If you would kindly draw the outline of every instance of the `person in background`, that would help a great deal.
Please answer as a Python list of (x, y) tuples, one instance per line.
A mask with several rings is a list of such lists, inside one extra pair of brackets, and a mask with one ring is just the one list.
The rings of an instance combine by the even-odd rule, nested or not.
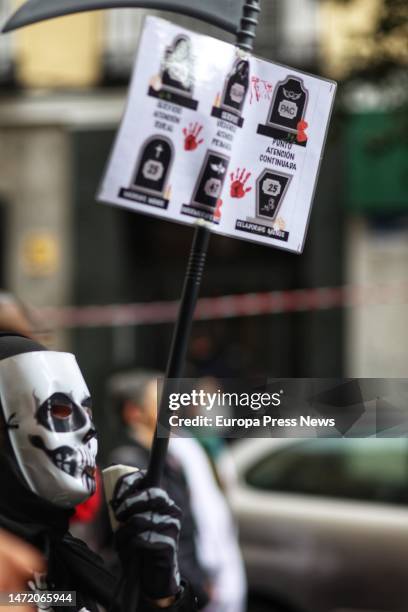
[(211, 577), (212, 581), (212, 602), (205, 612), (243, 612), (246, 608), (247, 584), (244, 566), (238, 543), (238, 534), (228, 505), (217, 483), (212, 466), (204, 449), (193, 437), (184, 437), (180, 438), (172, 437), (169, 446), (169, 452), (179, 460), (183, 467), (190, 491), (192, 509), (198, 528), (197, 546), (200, 561)]
[[(157, 380), (163, 376), (160, 372), (138, 370), (138, 371), (116, 374), (108, 381), (108, 392), (122, 423), (125, 427), (125, 440), (123, 444), (112, 450), (109, 456), (109, 464), (121, 464), (142, 469), (147, 468), (156, 426), (157, 406)], [(208, 601), (209, 595), (209, 582), (208, 577), (198, 560), (196, 545), (196, 525), (191, 511), (189, 490), (180, 464), (172, 455), (168, 455), (163, 476), (162, 486), (183, 511), (183, 517), (179, 545), (179, 558), (180, 570), (190, 584), (201, 606), (205, 605)]]
[[(167, 492), (176, 498), (172, 486), (171, 470), (177, 468), (178, 478), (182, 477), (188, 488), (182, 495), (189, 498), (189, 505), (196, 528), (184, 534), (185, 545), (189, 546), (185, 540), (194, 538), (197, 559), (209, 579), (207, 588), (210, 595), (210, 600), (205, 612), (243, 612), (246, 607), (246, 578), (241, 555), (237, 541), (237, 535), (230, 511), (223, 495), (218, 486), (210, 463), (201, 445), (192, 437), (174, 437), (170, 439), (166, 479), (163, 484), (164, 488), (169, 487)], [(112, 462), (125, 464), (137, 467), (145, 467), (148, 461), (150, 448), (154, 437), (157, 414), (157, 381), (164, 375), (153, 371), (131, 371), (114, 375), (110, 380), (108, 388), (110, 396), (126, 430), (126, 442), (112, 452), (110, 458)], [(183, 573), (194, 587), (194, 582), (186, 569)], [(179, 551), (183, 551), (183, 529), (182, 528)], [(183, 568), (182, 558), (179, 565)]]
[[(194, 427), (194, 433), (195, 437), (205, 451), (213, 470), (216, 479), (219, 480), (219, 476), (217, 470), (217, 462), (219, 458), (225, 450), (226, 446), (225, 440), (222, 436), (227, 430), (222, 431), (220, 427), (215, 427), (206, 426), (202, 427)], [(221, 381), (213, 377), (207, 376), (198, 379), (195, 383), (198, 389), (202, 390), (206, 393), (212, 394), (223, 390)], [(203, 407), (187, 406), (184, 410), (185, 416), (193, 418), (200, 415)], [(232, 412), (230, 406), (217, 406), (217, 414), (227, 418), (232, 416)]]

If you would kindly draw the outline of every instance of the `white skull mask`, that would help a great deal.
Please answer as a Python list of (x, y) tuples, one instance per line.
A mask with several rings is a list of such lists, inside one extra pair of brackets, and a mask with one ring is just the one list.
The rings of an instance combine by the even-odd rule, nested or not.
[(44, 350), (19, 354), (0, 361), (0, 400), (10, 440), (19, 468), (31, 490), (41, 497), (61, 507), (72, 507), (82, 502), (95, 492), (95, 463), (97, 451), (97, 439), (91, 415), (90, 395), (75, 358), (72, 354)]

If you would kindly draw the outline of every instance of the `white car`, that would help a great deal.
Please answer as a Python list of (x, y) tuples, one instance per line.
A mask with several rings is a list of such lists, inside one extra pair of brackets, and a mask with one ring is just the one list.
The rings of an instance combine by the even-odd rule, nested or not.
[[(229, 447), (229, 458), (235, 466), (236, 476), (228, 485), (228, 497), (239, 528), (241, 545), (247, 570), (250, 592), (266, 597), (264, 610), (291, 612), (408, 612), (408, 440), (404, 438), (360, 439), (319, 439), (305, 440), (283, 439), (253, 439), (237, 441)], [(221, 472), (227, 463), (225, 458), (221, 462)]]

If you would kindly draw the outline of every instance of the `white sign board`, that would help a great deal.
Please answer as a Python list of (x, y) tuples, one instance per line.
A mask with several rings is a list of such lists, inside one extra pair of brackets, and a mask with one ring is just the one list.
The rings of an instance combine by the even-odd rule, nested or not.
[(201, 218), (211, 223), (213, 232), (236, 238), (249, 240), (299, 253), (302, 251), (324, 145), (336, 89), (335, 83), (253, 57), (224, 42), (192, 32), (158, 18), (147, 17), (132, 78), (127, 106), (98, 198), (102, 201), (179, 222), (192, 224)]

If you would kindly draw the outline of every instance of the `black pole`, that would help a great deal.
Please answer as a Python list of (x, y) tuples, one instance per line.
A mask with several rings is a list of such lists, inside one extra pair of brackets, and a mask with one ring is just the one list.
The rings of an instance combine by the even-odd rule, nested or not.
[(243, 7), (243, 15), (241, 21), (240, 28), (237, 33), (236, 46), (248, 52), (252, 52), (258, 24), (259, 15), (261, 11), (261, 5), (260, 7), (261, 0), (246, 0), (246, 1)]
[[(167, 399), (175, 379), (182, 377), (194, 314), (207, 254), (211, 230), (206, 222), (197, 224), (195, 231), (185, 278), (178, 316), (172, 341), (165, 378), (162, 389), (161, 400), (158, 415), (158, 423), (165, 424), (168, 410)], [(147, 486), (159, 486), (165, 464), (170, 434), (170, 430), (167, 426), (161, 428), (159, 438), (157, 426), (151, 452), (146, 480)], [(245, 0), (240, 27), (237, 33), (236, 45), (245, 51), (252, 52), (260, 10), (260, 0)]]
[[(170, 428), (165, 424), (168, 410), (167, 399), (176, 382), (183, 374), (185, 361), (195, 309), (205, 265), (211, 231), (208, 223), (202, 221), (197, 223), (185, 276), (183, 289), (178, 316), (174, 332), (163, 385), (155, 435), (153, 442), (146, 479), (146, 486), (159, 486), (161, 480), (166, 459), (170, 435)], [(237, 33), (236, 45), (245, 51), (252, 52), (260, 10), (260, 0), (246, 0), (240, 27)], [(136, 612), (139, 599), (138, 565), (135, 560), (128, 569), (122, 594), (122, 611)], [(166, 425), (160, 428), (160, 438), (158, 434), (160, 424)]]
[[(193, 241), (187, 266), (178, 316), (173, 336), (165, 378), (162, 389), (160, 406), (158, 416), (158, 423), (165, 423), (165, 419), (168, 408), (166, 400), (169, 396), (175, 379), (182, 377), (195, 309), (205, 265), (211, 231), (206, 221), (196, 224)], [(162, 428), (160, 433), (162, 437), (158, 437), (158, 426), (156, 432), (151, 452), (147, 476), (147, 485), (152, 486), (159, 486), (165, 463), (170, 433), (167, 427)]]

